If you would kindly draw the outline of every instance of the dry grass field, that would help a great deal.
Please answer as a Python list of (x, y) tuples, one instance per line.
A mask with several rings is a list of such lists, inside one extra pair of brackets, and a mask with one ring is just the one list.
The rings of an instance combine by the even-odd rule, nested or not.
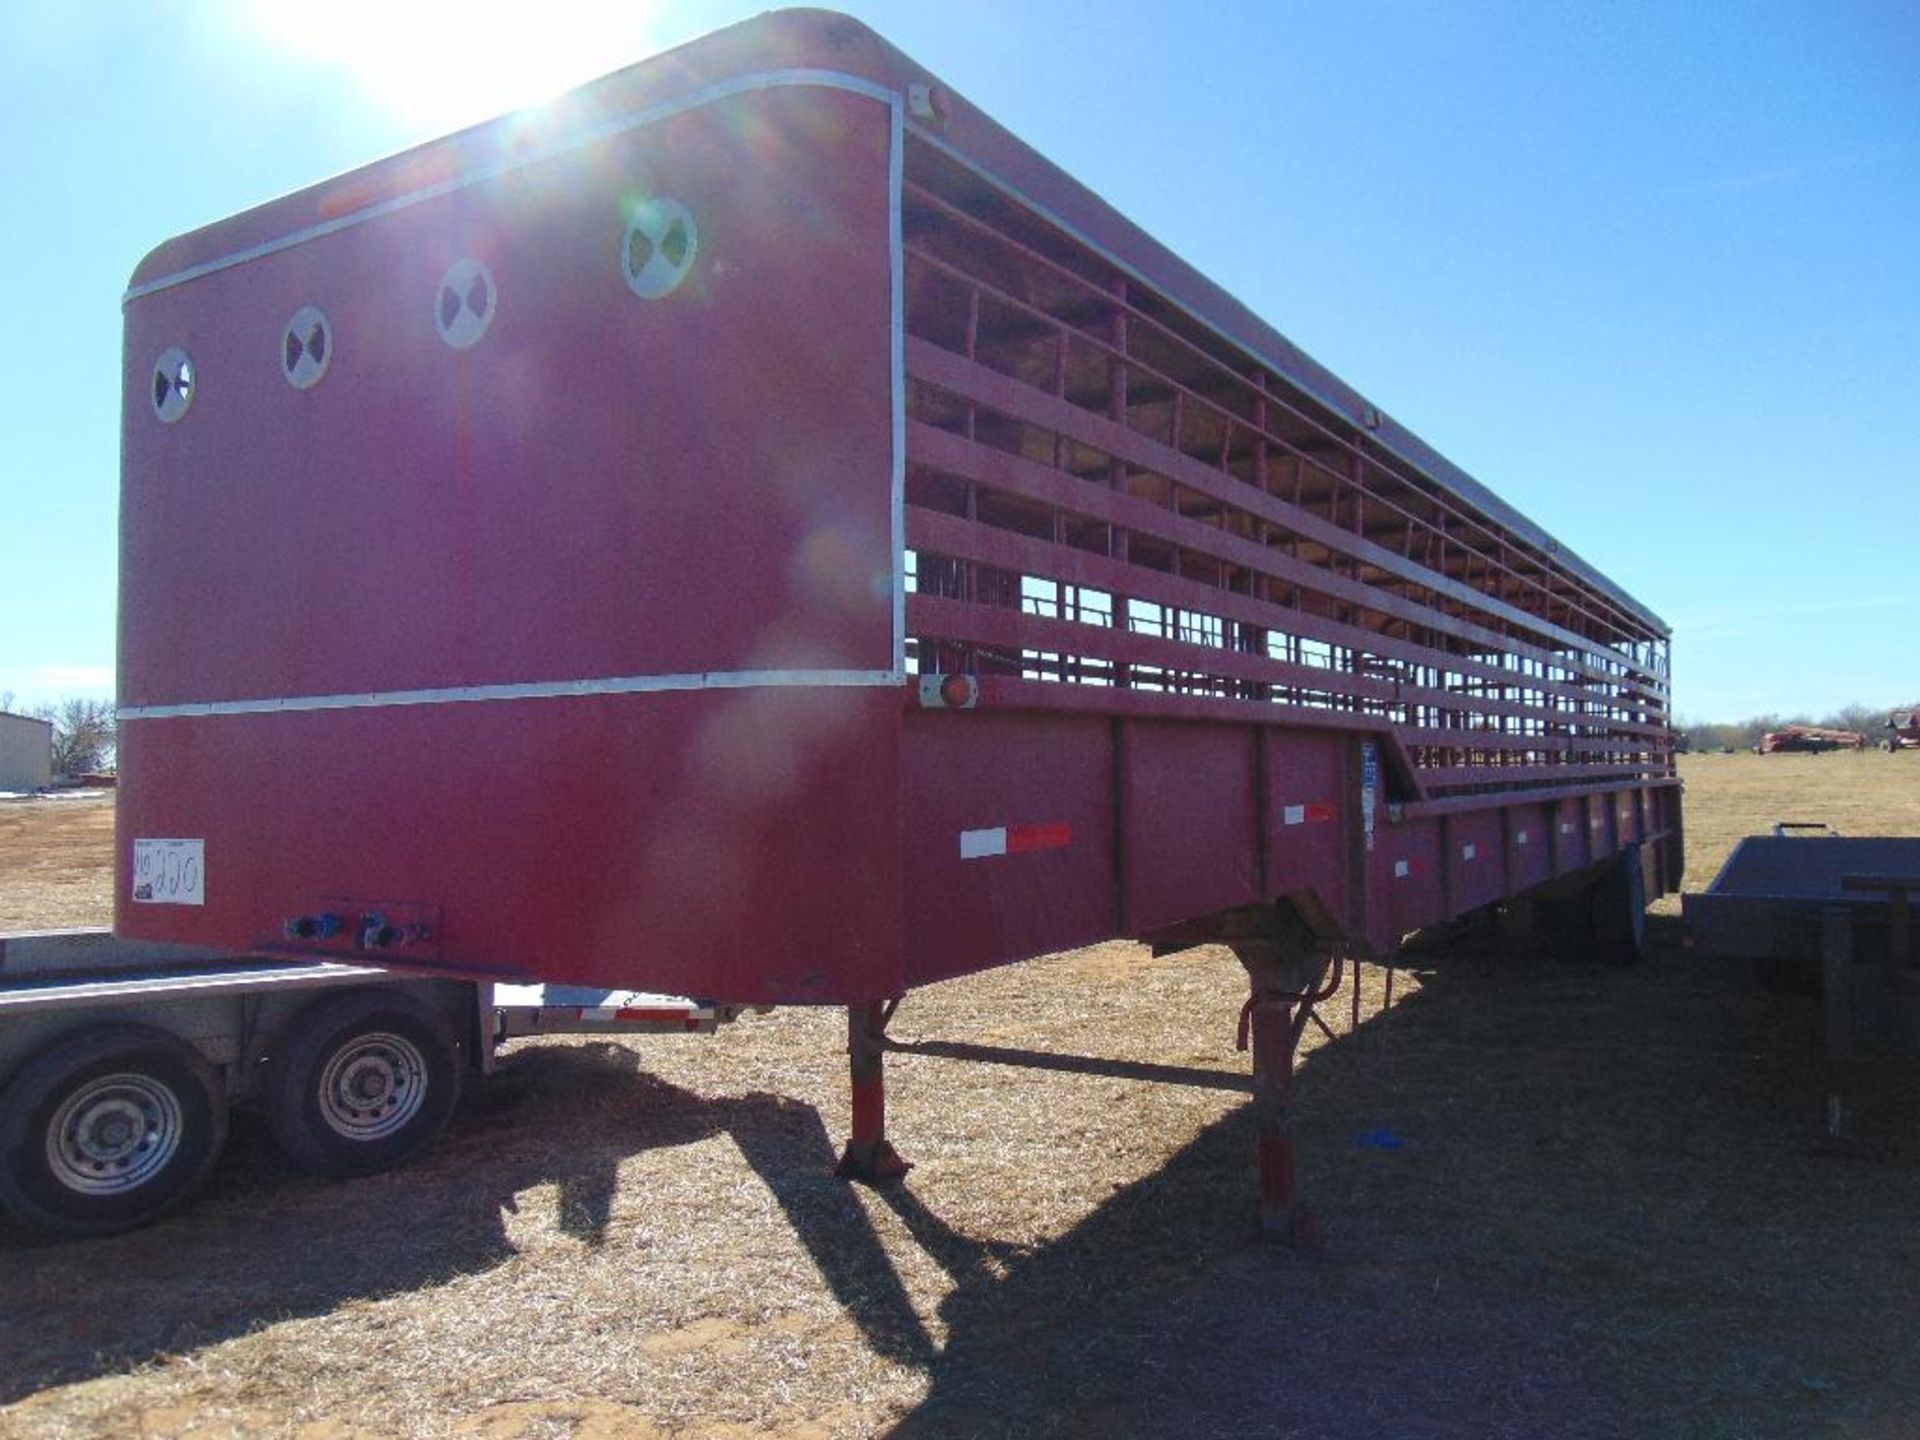
[[(1306, 1188), (1328, 1238), (1319, 1255), (1263, 1246), (1252, 1232), (1251, 1122), (1233, 1032), (1242, 978), (1218, 950), (1156, 960), (1129, 946), (1098, 947), (916, 992), (894, 1022), (898, 1037), (994, 1046), (1010, 1064), (907, 1054), (891, 1061), (894, 1138), (918, 1168), (886, 1192), (841, 1185), (827, 1173), (847, 1120), (840, 1018), (798, 1010), (751, 1018), (711, 1039), (519, 1044), (494, 1080), (473, 1086), (446, 1139), (423, 1161), (387, 1177), (329, 1184), (294, 1174), (245, 1116), (206, 1195), (153, 1230), (102, 1241), (51, 1244), (0, 1229), (0, 1434), (19, 1437), (468, 1436), (497, 1440), (681, 1436), (966, 1436), (1905, 1437), (1920, 1432), (1920, 1090), (1899, 1066), (1853, 1078), (1861, 1121), (1883, 1141), (1871, 1162), (1822, 1153), (1824, 1074), (1812, 1001), (1756, 989), (1736, 967), (1687, 956), (1666, 916), (1652, 960), (1626, 972), (1559, 963), (1513, 940), (1409, 956), (1388, 1011), (1371, 968), (1357, 1028), (1343, 994), (1308, 1043), (1295, 1106)], [(1920, 756), (1689, 757), (1689, 885), (1705, 885), (1734, 838), (1780, 819), (1829, 819), (1850, 833), (1920, 833)], [(107, 912), (107, 809), (0, 809), (0, 924), (98, 922)]]

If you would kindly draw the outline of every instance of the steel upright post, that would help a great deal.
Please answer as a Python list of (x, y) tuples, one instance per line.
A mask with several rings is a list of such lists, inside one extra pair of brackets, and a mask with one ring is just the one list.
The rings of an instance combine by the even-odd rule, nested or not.
[(1317, 989), (1326, 959), (1312, 950), (1279, 939), (1238, 943), (1233, 948), (1249, 974), (1250, 994), (1242, 1012), (1238, 1047), (1251, 1052), (1253, 1096), (1256, 1123), (1260, 1229), (1267, 1238), (1310, 1248), (1318, 1243), (1319, 1229), (1299, 1197), (1293, 1139), (1290, 1124), (1292, 1074), (1297, 1047), (1312, 1005), (1332, 994), (1341, 979), (1338, 967), (1329, 983)]
[(848, 1006), (852, 1125), (851, 1134), (835, 1173), (842, 1178), (877, 1184), (899, 1179), (912, 1167), (895, 1152), (885, 1134), (885, 1082), (884, 1078), (885, 1028), (897, 1003), (876, 1001)]

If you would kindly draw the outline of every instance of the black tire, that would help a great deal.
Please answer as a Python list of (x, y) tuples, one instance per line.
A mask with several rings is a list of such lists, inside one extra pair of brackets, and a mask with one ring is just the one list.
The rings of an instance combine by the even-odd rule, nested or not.
[(148, 1224), (187, 1199), (200, 1187), (220, 1155), (227, 1133), (227, 1100), (218, 1074), (194, 1048), (165, 1030), (130, 1024), (99, 1025), (67, 1035), (26, 1062), (0, 1092), (0, 1204), (34, 1228), (75, 1235), (104, 1235)]
[(269, 1120), (276, 1142), (297, 1166), (316, 1173), (339, 1177), (370, 1174), (391, 1168), (413, 1156), (436, 1137), (457, 1107), (462, 1071), (459, 1052), (444, 1022), (423, 1004), (399, 991), (358, 990), (317, 1001), (295, 1015), (282, 1030), (270, 1058)]
[(1647, 919), (1646, 887), (1639, 845), (1629, 845), (1608, 864), (1591, 889), (1593, 955), (1604, 963), (1624, 966), (1640, 962), (1646, 955)]

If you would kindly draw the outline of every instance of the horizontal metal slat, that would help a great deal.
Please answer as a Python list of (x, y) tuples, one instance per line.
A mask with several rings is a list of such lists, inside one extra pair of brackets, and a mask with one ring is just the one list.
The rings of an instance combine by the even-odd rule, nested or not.
[[(1466, 656), (1436, 650), (1150, 568), (912, 505), (906, 511), (907, 544), (912, 548), (1117, 595), (1197, 611), (1413, 664), (1479, 677), (1496, 684), (1528, 688), (1575, 701), (1592, 701), (1592, 691), (1538, 677), (1520, 676)], [(1494, 701), (1398, 682), (1411, 702), (1468, 706), (1479, 713), (1572, 720), (1570, 712), (1545, 710), (1516, 701)], [(1664, 726), (1621, 722), (1620, 728), (1652, 737), (1668, 733)]]
[(1089, 445), (1172, 480), (1227, 505), (1241, 509), (1383, 571), (1418, 584), (1545, 639), (1582, 651), (1607, 651), (1607, 646), (1425, 567), (1239, 481), (1129, 427), (970, 360), (921, 337), (907, 337), (908, 375)]
[[(1572, 657), (1521, 642), (1302, 561), (1251, 540), (1177, 514), (1152, 503), (917, 421), (909, 425), (909, 460), (1070, 512), (1136, 532), (1264, 574), (1281, 582), (1379, 612), (1406, 623), (1432, 629), (1490, 650), (1524, 656), (1543, 664), (1581, 671), (1596, 683), (1613, 685), (1620, 680)], [(1560, 684), (1557, 691), (1571, 698), (1584, 698), (1587, 692)]]
[[(1394, 428), (1362, 438), (1349, 415), (1322, 420), (1320, 413), (1337, 414), (1285, 365), (1276, 365), (1245, 351), (1257, 370), (1249, 391), (1257, 403), (1286, 412), (1350, 456), (1372, 466), (1440, 512), (1479, 527), (1499, 545), (1507, 544), (1572, 591), (1574, 601), (1591, 615), (1602, 606), (1606, 617), (1623, 629), (1655, 629), (1658, 623), (1616, 585), (1576, 558), (1565, 555), (1559, 543), (1486, 491), (1487, 506), (1433, 475), (1386, 440)], [(910, 177), (907, 190), (916, 202), (933, 206), (954, 221), (971, 228), (984, 242), (1004, 245), (1113, 312), (1129, 328), (1139, 324), (1227, 376), (1246, 384), (1246, 366), (1196, 343), (1125, 297), (1097, 287), (1089, 278), (1000, 230)], [(985, 293), (997, 293), (987, 281), (921, 249), (909, 247), (909, 263), (934, 266)], [(1113, 350), (1083, 328), (1073, 326), (1077, 338)], [(1268, 439), (1297, 454), (1285, 437), (1266, 431)], [(1375, 502), (1395, 505), (1393, 498), (1366, 491)], [(1268, 370), (1276, 377), (1278, 390), (1264, 383)], [(1114, 363), (1133, 365), (1131, 357), (1115, 354)], [(1212, 407), (1231, 416), (1229, 408)], [(1050, 314), (1046, 318), (1067, 327)]]
[[(984, 645), (1014, 652), (1031, 651), (1221, 679), (1316, 691), (1377, 704), (1395, 703), (1392, 684), (1344, 672), (1290, 663), (1223, 647), (1201, 646), (1104, 626), (1094, 626), (938, 596), (915, 594), (908, 596), (907, 617), (910, 634), (958, 644)], [(1415, 728), (1392, 722), (1403, 744), (1518, 753), (1578, 750), (1640, 755), (1649, 748), (1645, 743), (1599, 737), (1525, 736), (1491, 730)], [(1306, 707), (1354, 716), (1368, 711), (1336, 705)], [(1110, 696), (1124, 687), (1094, 686)], [(1278, 699), (1256, 703), (1299, 703)], [(1458, 697), (1441, 697), (1459, 707)]]
[(1384, 703), (1390, 698), (1391, 684), (1345, 673), (1296, 664), (1224, 647), (1200, 646), (1114, 627), (1095, 626), (924, 594), (910, 594), (907, 603), (908, 633), (932, 635), (940, 639), (1043, 652), (1287, 687), (1325, 690)]

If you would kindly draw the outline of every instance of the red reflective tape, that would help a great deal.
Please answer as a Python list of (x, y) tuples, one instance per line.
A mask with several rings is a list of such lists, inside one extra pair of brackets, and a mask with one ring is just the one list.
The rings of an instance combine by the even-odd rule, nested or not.
[(1062, 848), (1071, 843), (1071, 827), (1066, 823), (1007, 826), (1006, 837), (1007, 854)]
[(629, 1022), (659, 1022), (676, 1023), (689, 1019), (687, 1012), (681, 1009), (673, 1009), (654, 1007), (627, 1007), (616, 1010), (613, 1017), (616, 1021)]
[(1309, 822), (1322, 822), (1331, 821), (1334, 817), (1334, 810), (1331, 805), (1323, 804), (1310, 804), (1305, 807), (1305, 819)]

